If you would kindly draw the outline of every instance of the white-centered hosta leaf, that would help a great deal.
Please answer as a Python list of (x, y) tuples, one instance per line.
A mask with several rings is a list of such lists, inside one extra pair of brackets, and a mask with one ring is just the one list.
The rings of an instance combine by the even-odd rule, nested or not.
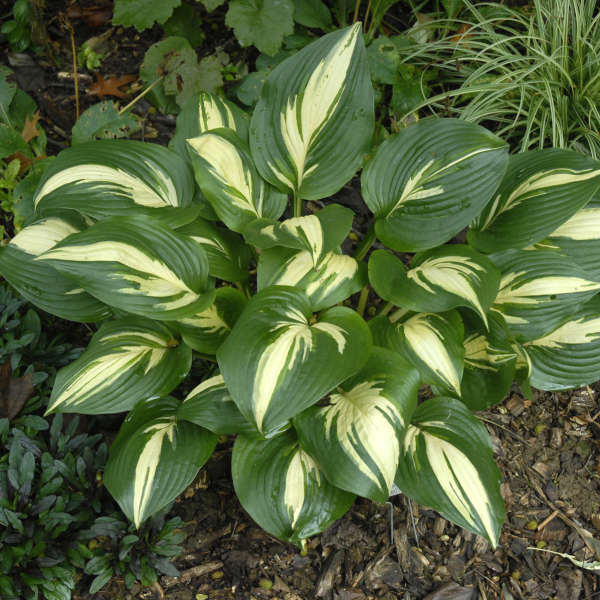
[(568, 320), (546, 335), (523, 344), (524, 349), (530, 361), (531, 374), (529, 380), (531, 385), (539, 389), (552, 391), (579, 387), (600, 380), (600, 363), (598, 359), (600, 355), (600, 296), (596, 296), (579, 308)]
[(187, 140), (189, 154), (198, 186), (220, 219), (232, 230), (242, 232), (246, 225), (258, 218), (278, 219), (284, 211), (287, 204), (287, 196), (277, 190), (262, 179), (258, 174), (251, 158), (247, 144), (230, 129), (216, 129)]
[(498, 292), (500, 273), (489, 259), (465, 245), (454, 244), (416, 254), (411, 263), (411, 267), (408, 271), (401, 260), (384, 250), (378, 250), (372, 253), (369, 262), (369, 279), (377, 294), (385, 300), (397, 305), (416, 311), (442, 312), (460, 306), (466, 306), (475, 311), (487, 326), (487, 314)]
[(230, 333), (237, 319), (243, 310), (247, 301), (246, 296), (236, 289), (228, 287), (217, 288), (213, 304), (196, 314), (179, 320), (172, 324), (180, 333), (185, 344), (198, 352), (211, 355), (216, 353), (218, 349)]
[(147, 519), (171, 502), (192, 483), (199, 470), (212, 453), (217, 441), (216, 435), (192, 423), (180, 420), (176, 415), (180, 402), (171, 397), (138, 404), (125, 420), (115, 441), (111, 447), (109, 458), (103, 477), (103, 482), (111, 494), (117, 501), (125, 514), (137, 528)]
[(412, 124), (380, 145), (373, 158), (364, 169), (361, 177), (363, 196), (367, 205), (376, 217), (376, 235), (386, 246), (401, 251), (417, 251), (436, 247), (449, 240), (468, 225), (479, 214), (498, 187), (508, 161), (507, 144), (480, 126), (457, 119), (435, 119), (431, 118)]
[(127, 411), (134, 407), (138, 401), (154, 396), (166, 395), (176, 387), (187, 374), (191, 366), (192, 354), (191, 349), (174, 338), (172, 333), (164, 324), (136, 317), (128, 317), (105, 323), (93, 337), (86, 350), (77, 360), (58, 371), (48, 407), (48, 412), (74, 412), (88, 414), (101, 414)]
[(294, 418), (294, 426), (298, 433), (301, 447), (314, 457), (329, 481), (337, 487), (378, 502), (385, 502), (389, 497), (397, 470), (401, 444), (406, 430), (416, 406), (420, 377), (418, 371), (398, 354), (389, 350), (374, 347), (366, 365), (358, 374), (345, 382), (328, 396), (328, 405), (309, 408)]
[(272, 286), (261, 291), (251, 299), (228, 337), (217, 352), (217, 359), (226, 384), (241, 412), (266, 437), (285, 426), (289, 419), (314, 404), (337, 385), (358, 371), (366, 363), (371, 345), (371, 336), (367, 325), (357, 313), (345, 307), (335, 307), (320, 314), (317, 322), (313, 317), (310, 299), (301, 291), (290, 287)]
[(506, 174), (492, 200), (475, 220), (468, 235), (469, 242), (477, 248), (485, 252), (497, 252), (511, 248), (524, 248), (545, 238), (587, 204), (600, 187), (600, 162), (571, 150), (547, 149), (522, 153), (511, 156)]
[(189, 160), (186, 139), (194, 138), (207, 131), (222, 128), (232, 129), (244, 141), (248, 141), (249, 118), (239, 107), (218, 95), (203, 91), (187, 99), (177, 118), (175, 133), (169, 143), (169, 147), (176, 152), (185, 160)]
[(278, 246), (282, 247), (308, 251), (311, 255), (314, 265), (318, 263), (327, 253), (339, 247), (346, 238), (352, 226), (353, 212), (348, 208), (332, 203), (315, 214), (287, 219), (282, 222), (263, 219), (258, 220), (250, 224), (244, 231), (244, 236), (249, 243), (262, 249), (266, 249)]
[(369, 149), (374, 127), (373, 93), (361, 31), (361, 27), (359, 23), (350, 27), (325, 35), (282, 62), (270, 74), (263, 85), (260, 98), (252, 116), (250, 132), (250, 144), (254, 160), (261, 175), (272, 184), (301, 198), (314, 200), (330, 196), (339, 190), (355, 173)]
[(232, 398), (221, 375), (217, 375), (203, 381), (192, 390), (186, 397), (177, 412), (178, 418), (188, 421), (205, 428), (219, 435), (225, 434), (230, 435), (241, 433), (253, 434), (257, 430), (243, 417)]
[(175, 232), (148, 218), (111, 218), (99, 222), (82, 232), (72, 235), (37, 257), (35, 261), (53, 267), (73, 280), (80, 287), (106, 304), (125, 311), (159, 320), (172, 320), (193, 315), (210, 305), (214, 297), (208, 277), (208, 262), (202, 246), (187, 236)]
[(206, 254), (208, 261), (209, 274), (213, 277), (227, 281), (235, 282), (248, 280), (249, 275), (248, 271), (252, 256), (250, 250), (241, 237), (235, 233), (208, 221), (197, 219), (193, 222), (178, 229), (177, 232), (187, 235), (202, 246)]
[(591, 277), (567, 256), (555, 250), (535, 248), (530, 250), (509, 250), (489, 256), (502, 273), (499, 292), (493, 308), (502, 314), (510, 329), (520, 341), (529, 341), (540, 337), (551, 331), (572, 314), (576, 312), (577, 308), (588, 300), (600, 290), (600, 282)]
[(167, 225), (176, 226), (192, 221), (197, 214), (197, 208), (191, 203), (195, 194), (192, 170), (177, 154), (160, 145), (128, 140), (98, 140), (63, 150), (53, 161), (41, 180), (34, 196), (34, 206), (39, 215), (51, 215), (62, 210), (73, 210), (94, 219), (102, 219), (115, 216), (149, 215)]
[(84, 229), (82, 220), (72, 217), (67, 218), (49, 217), (38, 221), (21, 230), (8, 244), (0, 249), (0, 274), (25, 298), (38, 307), (61, 318), (79, 322), (96, 322), (111, 316), (112, 312), (108, 306), (89, 294), (70, 278), (62, 274), (47, 264), (34, 260), (41, 254), (52, 248), (67, 237)]
[(232, 476), (236, 494), (243, 507), (262, 528), (276, 537), (302, 546), (307, 538), (319, 533), (344, 514), (353, 503), (355, 496), (333, 486), (327, 479), (313, 458), (302, 449), (291, 431), (286, 431), (270, 439), (240, 435), (235, 441), (232, 457)]
[(437, 397), (426, 401), (417, 408), (403, 442), (396, 482), (401, 491), (419, 503), (437, 510), (443, 517), (489, 540), (494, 548), (497, 544), (501, 526), (505, 517), (504, 503), (500, 494), (500, 472), (494, 461), (490, 439), (486, 429), (471, 413), (465, 405), (453, 398)]
[(395, 324), (393, 334), (388, 335), (388, 346), (404, 355), (419, 371), (424, 381), (445, 389), (453, 395), (460, 397), (461, 382), (463, 371), (464, 348), (463, 344), (464, 330), (462, 321), (456, 310), (441, 314), (431, 313), (418, 313), (401, 322)]
[(312, 254), (307, 250), (298, 251), (286, 248), (271, 248), (261, 253), (258, 265), (258, 289), (260, 290), (272, 285), (291, 286), (305, 292), (310, 299), (313, 311), (319, 311), (339, 303), (348, 298), (362, 288), (366, 282), (366, 273), (363, 265), (359, 263), (353, 258), (335, 251), (329, 252), (315, 264)]

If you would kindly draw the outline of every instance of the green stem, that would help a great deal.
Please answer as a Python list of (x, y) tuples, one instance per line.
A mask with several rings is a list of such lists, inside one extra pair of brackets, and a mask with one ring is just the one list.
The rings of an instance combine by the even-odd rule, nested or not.
[(374, 222), (372, 222), (365, 236), (362, 240), (357, 249), (354, 255), (354, 257), (357, 261), (361, 261), (365, 256), (372, 245), (376, 239)]
[(155, 87), (164, 79), (164, 75), (157, 79), (149, 86), (139, 94), (130, 102), (126, 106), (119, 110), (119, 115), (121, 115), (128, 110), (133, 106), (142, 98)]
[(379, 315), (384, 316), (388, 314), (392, 309), (395, 305), (391, 302), (387, 302), (381, 310), (380, 309)]
[(399, 308), (391, 314), (389, 318), (392, 323), (396, 322), (409, 312), (409, 309), (403, 308)]
[(360, 4), (360, 0), (356, 0), (355, 4), (355, 8), (352, 22), (355, 23), (357, 22), (358, 18), (359, 8)]
[(363, 316), (365, 311), (366, 306), (370, 289), (370, 285), (365, 285), (361, 291), (357, 308), (357, 311), (360, 316)]
[(247, 284), (248, 283), (234, 282), (234, 284), (246, 297), (251, 298), (251, 294)]
[(298, 217), (302, 216), (302, 199), (294, 193), (293, 204), (293, 217)]

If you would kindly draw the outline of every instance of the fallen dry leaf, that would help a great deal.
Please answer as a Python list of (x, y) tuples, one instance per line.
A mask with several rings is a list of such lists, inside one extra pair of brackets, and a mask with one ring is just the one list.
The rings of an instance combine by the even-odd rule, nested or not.
[(10, 361), (0, 366), (0, 418), (7, 418), (10, 420), (17, 416), (25, 405), (27, 401), (33, 394), (35, 390), (33, 383), (33, 373), (29, 373), (19, 378), (12, 377)]
[(120, 77), (112, 77), (110, 76), (105, 79), (99, 74), (97, 74), (97, 80), (91, 84), (87, 94), (92, 95), (96, 95), (101, 98), (105, 96), (114, 96), (120, 98), (126, 98), (129, 94), (120, 89), (122, 87), (136, 80), (138, 78), (134, 75), (124, 75)]
[(71, 19), (80, 20), (90, 27), (99, 27), (108, 23), (112, 17), (112, 11), (110, 7), (85, 7), (83, 8), (77, 4), (69, 6), (66, 12), (67, 16)]
[(21, 134), (25, 142), (28, 143), (36, 137), (40, 135), (41, 131), (36, 128), (40, 115), (39, 109), (33, 115), (32, 119), (30, 119), (29, 115), (26, 116), (23, 130)]

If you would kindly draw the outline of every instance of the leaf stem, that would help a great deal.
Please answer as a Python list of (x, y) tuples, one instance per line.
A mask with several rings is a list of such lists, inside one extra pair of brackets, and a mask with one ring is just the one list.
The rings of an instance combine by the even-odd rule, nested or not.
[(149, 92), (157, 85), (161, 82), (164, 77), (164, 75), (157, 79), (149, 86), (139, 94), (130, 102), (126, 106), (119, 110), (119, 115), (121, 115), (130, 108), (134, 105)]
[(380, 311), (379, 314), (380, 316), (384, 316), (388, 314), (392, 309), (395, 305), (391, 302), (387, 302), (384, 306)]
[(295, 193), (294, 192), (293, 205), (293, 217), (298, 217), (302, 216), (302, 199)]
[(370, 225), (368, 230), (355, 252), (354, 257), (357, 261), (361, 261), (365, 256), (372, 245), (376, 239), (374, 221)]
[(370, 290), (370, 287), (367, 283), (361, 290), (359, 299), (357, 309), (358, 314), (362, 317), (364, 314)]
[(358, 18), (359, 9), (360, 5), (360, 0), (356, 0), (355, 4), (355, 8), (352, 22), (355, 23), (357, 22)]

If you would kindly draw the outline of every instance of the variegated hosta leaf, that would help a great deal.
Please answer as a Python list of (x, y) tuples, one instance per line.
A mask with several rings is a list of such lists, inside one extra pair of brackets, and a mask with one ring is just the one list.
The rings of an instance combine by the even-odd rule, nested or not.
[(323, 36), (279, 64), (266, 79), (251, 121), (250, 142), (253, 157), (261, 175), (272, 184), (301, 198), (315, 200), (334, 195), (355, 173), (369, 149), (374, 127), (373, 91), (359, 22), (352, 26)]
[(496, 252), (511, 248), (523, 248), (541, 240), (566, 221), (587, 204), (600, 187), (600, 162), (571, 150), (547, 149), (517, 154), (512, 156), (505, 176), (493, 199), (474, 222), (468, 234), (469, 242), (484, 252)]
[(353, 212), (349, 209), (337, 204), (331, 204), (315, 214), (287, 219), (282, 222), (262, 219), (253, 222), (244, 230), (244, 236), (249, 243), (262, 249), (266, 249), (278, 246), (282, 247), (309, 251), (315, 265), (329, 252), (339, 247), (346, 238), (352, 226)]
[(209, 274), (216, 278), (227, 281), (235, 282), (248, 280), (248, 271), (251, 259), (251, 254), (250, 250), (241, 237), (235, 233), (208, 221), (198, 219), (191, 223), (178, 229), (178, 233), (186, 234), (203, 247), (208, 260)]
[(172, 320), (196, 314), (211, 304), (214, 297), (214, 289), (210, 289), (208, 277), (208, 263), (202, 246), (188, 237), (169, 230), (150, 219), (137, 217), (108, 219), (97, 223), (81, 233), (74, 234), (39, 256), (34, 260), (53, 267), (73, 279), (76, 284), (100, 300), (118, 309), (159, 320)]
[(302, 546), (307, 538), (321, 532), (346, 512), (353, 503), (355, 496), (339, 489), (329, 483), (313, 458), (301, 449), (293, 433), (289, 430), (267, 440), (241, 435), (235, 441), (232, 457), (232, 477), (236, 493), (243, 507), (262, 528), (276, 537)]
[(174, 135), (169, 143), (169, 147), (176, 152), (185, 160), (189, 160), (186, 139), (194, 138), (207, 131), (222, 128), (229, 128), (236, 132), (239, 137), (247, 142), (249, 122), (248, 116), (236, 105), (217, 95), (204, 91), (191, 97), (185, 104), (177, 117), (176, 130)]
[(578, 211), (567, 221), (554, 230), (543, 243), (556, 247), (569, 256), (572, 260), (586, 271), (590, 277), (596, 280), (600, 280), (600, 199), (597, 193), (595, 198), (590, 201), (586, 206)]
[(75, 361), (58, 371), (47, 412), (74, 412), (86, 414), (98, 414), (122, 412), (132, 409), (138, 401), (154, 396), (165, 395), (172, 391), (188, 373), (191, 365), (192, 353), (190, 348), (176, 340), (170, 330), (163, 324), (136, 317), (128, 317), (105, 323), (94, 336), (84, 353)]
[(408, 271), (400, 259), (382, 249), (372, 253), (369, 262), (369, 279), (377, 294), (385, 300), (397, 305), (416, 311), (442, 312), (460, 306), (465, 306), (474, 310), (487, 326), (487, 313), (493, 303), (498, 291), (500, 273), (489, 259), (464, 245), (453, 244), (420, 253), (414, 256)]
[(261, 253), (258, 265), (258, 289), (260, 290), (272, 285), (291, 286), (303, 291), (309, 296), (313, 311), (319, 311), (339, 303), (348, 298), (362, 288), (366, 282), (366, 270), (363, 264), (357, 262), (354, 258), (333, 251), (328, 253), (315, 265), (311, 253), (306, 250), (300, 251), (284, 248), (272, 248)]
[(386, 140), (379, 148), (362, 173), (362, 189), (365, 202), (376, 217), (375, 230), (378, 238), (388, 247), (401, 251), (417, 251), (436, 247), (449, 240), (468, 225), (492, 197), (500, 182), (506, 166), (508, 149), (507, 144), (480, 126), (457, 119), (436, 119), (430, 118), (413, 124)]
[(600, 380), (600, 296), (595, 296), (566, 321), (553, 331), (537, 339), (523, 344), (524, 349), (530, 361), (531, 369), (530, 384), (539, 389), (552, 391), (579, 387)]
[(395, 352), (374, 347), (366, 366), (355, 376), (345, 382), (329, 395), (329, 405), (309, 408), (293, 419), (302, 448), (313, 456), (329, 481), (337, 487), (378, 502), (385, 502), (389, 497), (398, 466), (400, 449), (406, 430), (416, 406), (420, 377), (416, 369)]
[(36, 222), (23, 229), (5, 246), (0, 248), (0, 274), (24, 297), (39, 308), (64, 319), (80, 322), (95, 322), (111, 316), (112, 312), (109, 307), (83, 290), (68, 277), (60, 273), (49, 265), (34, 259), (69, 236), (82, 230), (84, 226), (75, 216), (70, 218), (49, 217)]
[(239, 290), (228, 287), (217, 288), (213, 304), (195, 315), (181, 319), (173, 324), (180, 333), (185, 344), (198, 352), (209, 355), (214, 354), (227, 337), (245, 306), (247, 299)]
[(395, 325), (395, 334), (389, 336), (388, 346), (404, 355), (419, 371), (424, 381), (446, 390), (453, 395), (460, 397), (464, 350), (463, 344), (464, 330), (462, 321), (456, 310), (441, 314), (429, 313), (419, 313)]
[(238, 137), (232, 130), (223, 128), (204, 133), (197, 137), (187, 140), (189, 153), (198, 185), (220, 219), (232, 230), (242, 232), (246, 225), (258, 218), (278, 219), (283, 213), (287, 204), (287, 196), (266, 183), (258, 174), (251, 158), (247, 144)]
[(192, 204), (194, 193), (194, 182), (190, 167), (175, 153), (160, 145), (128, 140), (97, 140), (64, 150), (57, 156), (43, 176), (34, 197), (34, 206), (39, 215), (50, 215), (65, 209), (77, 211), (83, 215), (96, 219), (118, 216), (149, 215), (167, 225), (178, 226), (193, 220), (198, 215), (198, 208)]
[(232, 398), (221, 375), (216, 375), (204, 381), (194, 388), (186, 397), (177, 412), (178, 418), (194, 423), (220, 435), (225, 434), (231, 435), (241, 433), (253, 434), (257, 430), (243, 417)]
[(483, 410), (502, 401), (506, 397), (514, 378), (517, 355), (511, 345), (510, 334), (501, 314), (495, 311), (489, 312), (489, 331), (470, 313), (461, 310), (465, 326), (464, 353), (464, 369), (461, 384), (461, 394), (460, 399), (472, 410)]
[(251, 299), (230, 334), (217, 353), (218, 362), (226, 384), (241, 412), (265, 436), (272, 435), (286, 424), (289, 419), (315, 403), (337, 385), (358, 371), (366, 362), (371, 347), (371, 336), (367, 325), (357, 313), (345, 307), (334, 307), (321, 314), (318, 321), (314, 322), (310, 300), (302, 291), (293, 288), (274, 286), (261, 291)]
[(443, 517), (489, 540), (493, 547), (497, 546), (500, 529), (505, 517), (504, 503), (500, 494), (500, 472), (493, 459), (491, 442), (486, 429), (471, 413), (465, 405), (453, 398), (437, 397), (426, 401), (417, 408), (404, 440), (396, 482), (401, 491), (418, 503), (436, 509)]
[(171, 502), (192, 483), (199, 470), (212, 453), (217, 441), (217, 436), (203, 428), (177, 418), (177, 412), (180, 402), (172, 398), (164, 398), (137, 405), (125, 420), (115, 441), (111, 447), (109, 459), (104, 473), (103, 482), (128, 518), (139, 528), (141, 523)]
[(510, 250), (489, 256), (502, 273), (499, 292), (494, 305), (495, 309), (502, 313), (512, 333), (521, 341), (529, 341), (540, 337), (553, 330), (568, 317), (576, 312), (577, 308), (600, 290), (600, 282), (592, 278), (566, 255), (552, 249), (533, 249), (531, 250)]

